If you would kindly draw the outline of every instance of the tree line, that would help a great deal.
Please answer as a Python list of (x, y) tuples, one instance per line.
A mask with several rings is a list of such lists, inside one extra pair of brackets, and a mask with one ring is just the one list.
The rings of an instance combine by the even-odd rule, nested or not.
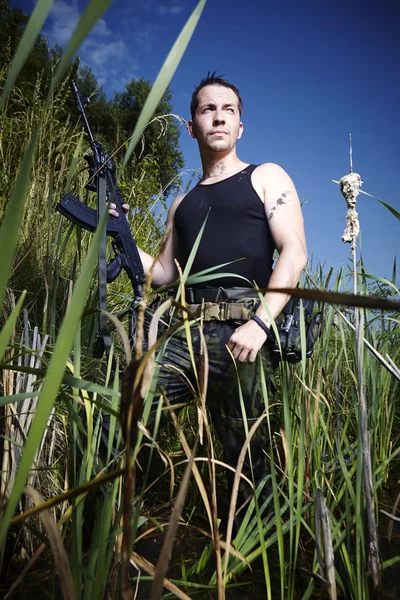
[[(111, 98), (107, 98), (89, 65), (81, 64), (80, 58), (76, 57), (67, 76), (68, 80), (73, 79), (77, 81), (81, 94), (90, 98), (90, 107), (88, 111), (94, 135), (102, 142), (107, 150), (113, 152), (127, 141), (132, 132), (141, 110), (151, 88), (150, 82), (143, 78), (135, 79), (127, 83), (123, 92), (117, 93)], [(179, 146), (180, 124), (174, 119), (169, 119), (166, 127), (161, 128), (160, 123), (154, 121), (146, 130), (143, 144), (136, 154), (134, 161), (128, 169), (136, 169), (147, 156), (152, 156), (157, 165), (158, 188), (163, 189), (172, 181), (171, 186), (164, 192), (164, 196), (176, 190), (180, 183), (178, 176), (184, 165), (184, 159)], [(44, 97), (49, 88), (55, 67), (63, 52), (61, 46), (50, 47), (46, 38), (40, 34), (19, 75), (16, 86), (26, 101), (32, 102), (35, 88), (39, 84)], [(10, 7), (9, 0), (0, 0), (0, 66), (10, 64), (29, 18), (21, 9)], [(65, 102), (57, 117), (62, 120), (68, 118), (75, 124), (80, 117), (69, 85), (67, 85)], [(155, 115), (164, 115), (172, 113), (172, 95), (168, 88), (156, 110)], [(11, 104), (9, 110), (14, 109)]]
[[(74, 281), (91, 236), (76, 229), (72, 232), (65, 223), (60, 223), (60, 215), (55, 209), (57, 203), (69, 190), (82, 200), (95, 206), (95, 195), (84, 190), (89, 176), (84, 155), (90, 148), (70, 85), (71, 78), (76, 80), (82, 95), (91, 97), (87, 112), (95, 138), (102, 143), (105, 151), (113, 154), (118, 166), (124, 154), (128, 141), (151, 87), (150, 82), (142, 78), (127, 83), (124, 91), (107, 98), (90, 67), (76, 58), (63, 81), (56, 88), (49, 103), (46, 98), (56, 66), (64, 51), (59, 46), (51, 47), (41, 34), (37, 39), (9, 95), (0, 120), (0, 224), (32, 135), (38, 124), (38, 138), (30, 174), (28, 192), (9, 286), (13, 290), (27, 289), (30, 314), (36, 324), (42, 322), (44, 331), (48, 327), (50, 308), (43, 313), (43, 307), (49, 307), (48, 298), (57, 303), (55, 323), (63, 312), (68, 296), (68, 281)], [(129, 163), (119, 177), (119, 184), (124, 198), (130, 205), (129, 221), (135, 238), (140, 246), (152, 253), (156, 252), (163, 235), (168, 196), (177, 192), (184, 161), (179, 145), (180, 123), (175, 119), (162, 119), (162, 123), (156, 120), (148, 126)], [(0, 0), (0, 94), (29, 16), (17, 8), (11, 8), (9, 0)], [(172, 93), (167, 89), (154, 114), (164, 115), (172, 112)], [(113, 290), (130, 293), (129, 281), (122, 275), (112, 286)], [(54, 281), (54, 290), (49, 284)]]

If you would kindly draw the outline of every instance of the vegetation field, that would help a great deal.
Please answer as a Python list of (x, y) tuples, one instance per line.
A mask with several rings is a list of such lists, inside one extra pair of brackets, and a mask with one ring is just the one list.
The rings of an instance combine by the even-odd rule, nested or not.
[[(310, 264), (296, 293), (315, 299), (323, 322), (310, 359), (305, 356), (306, 331), (303, 318), (301, 329), (301, 360), (296, 364), (280, 361), (276, 373), (277, 392), (271, 397), (263, 380), (265, 411), (249, 430), (241, 458), (249, 452), (251, 438), (263, 419), (270, 425), (270, 439), (265, 451), (269, 467), (261, 484), (248, 483), (252, 498), (240, 523), (234, 522), (234, 509), (242, 465), (239, 460), (232, 497), (228, 497), (222, 451), (207, 415), (207, 352), (195, 369), (192, 403), (177, 411), (157, 389), (158, 364), (176, 328), (184, 328), (190, 349), (190, 331), (201, 326), (185, 309), (184, 285), (210, 276), (180, 273), (175, 304), (147, 281), (143, 299), (137, 307), (138, 339), (133, 357), (128, 334), (129, 309), (133, 299), (130, 282), (124, 273), (108, 287), (108, 320), (113, 339), (111, 354), (98, 359), (93, 356), (98, 319), (96, 266), (104, 219), (94, 234), (77, 228), (57, 212), (56, 205), (68, 192), (95, 206), (95, 194), (88, 192), (85, 155), (90, 149), (71, 91), (71, 79), (76, 79), (83, 95), (92, 97), (88, 110), (96, 139), (115, 157), (120, 188), (130, 207), (129, 221), (136, 241), (154, 255), (162, 239), (167, 197), (182, 186), (183, 158), (179, 149), (179, 117), (172, 115), (169, 83), (200, 17), (206, 0), (200, 1), (173, 47), (153, 86), (143, 79), (127, 84), (126, 91), (109, 100), (101, 93), (93, 73), (75, 58), (77, 49), (111, 2), (91, 0), (66, 49), (49, 49), (39, 33), (52, 2), (38, 1), (32, 20), (0, 0), (0, 223), (0, 363), (0, 452), (2, 464), (0, 506), (1, 598), (61, 598), (89, 600), (123, 598), (261, 598), (276, 599), (345, 598), (357, 600), (399, 598), (400, 528), (400, 363), (399, 290), (396, 286), (396, 261), (391, 281), (367, 272), (357, 255), (356, 242), (349, 252), (349, 269), (330, 270)], [(143, 311), (153, 314), (149, 349), (142, 349)], [(389, 206), (395, 220), (400, 216)]]

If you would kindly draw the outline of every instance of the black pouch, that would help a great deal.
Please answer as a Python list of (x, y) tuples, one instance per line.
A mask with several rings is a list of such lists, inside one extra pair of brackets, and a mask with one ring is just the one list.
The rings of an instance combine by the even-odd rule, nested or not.
[(302, 357), (301, 348), (300, 317), (301, 319), (300, 305), (303, 305), (306, 336), (306, 356), (308, 359), (312, 355), (314, 344), (321, 332), (322, 316), (322, 312), (314, 312), (315, 301), (291, 297), (289, 301), (275, 320), (279, 335), (280, 344), (281, 344), (282, 355), (272, 327), (271, 332), (270, 342), (275, 359), (282, 360), (292, 363), (300, 362)]

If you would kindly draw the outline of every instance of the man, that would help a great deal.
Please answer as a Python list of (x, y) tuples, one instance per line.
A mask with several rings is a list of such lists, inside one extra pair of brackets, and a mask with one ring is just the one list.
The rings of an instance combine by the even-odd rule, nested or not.
[[(202, 179), (188, 194), (179, 196), (173, 202), (168, 213), (166, 243), (153, 268), (153, 286), (165, 285), (177, 280), (176, 258), (183, 269), (200, 229), (207, 218), (206, 226), (192, 268), (192, 274), (228, 262), (230, 266), (217, 269), (213, 273), (221, 273), (221, 277), (188, 290), (188, 301), (197, 306), (204, 300), (213, 309), (204, 314), (204, 334), (207, 344), (210, 364), (207, 398), (207, 403), (215, 427), (223, 444), (225, 461), (234, 468), (246, 437), (243, 416), (244, 409), (249, 428), (265, 408), (260, 379), (260, 365), (264, 370), (268, 387), (273, 388), (271, 359), (267, 343), (272, 318), (278, 315), (288, 300), (287, 295), (265, 291), (265, 299), (269, 312), (256, 299), (253, 283), (260, 289), (296, 286), (307, 259), (303, 220), (299, 199), (294, 184), (286, 172), (277, 164), (265, 163), (257, 166), (241, 161), (236, 154), (236, 144), (243, 134), (243, 125), (241, 121), (242, 100), (236, 87), (212, 73), (203, 79), (192, 95), (191, 118), (188, 124), (189, 135), (197, 140), (203, 169)], [(176, 371), (182, 372), (190, 381), (191, 365), (186, 346), (185, 334), (172, 336), (162, 361), (177, 368), (160, 370), (160, 384), (171, 402), (180, 402), (188, 397), (188, 387)], [(264, 450), (267, 437), (267, 426), (264, 420), (254, 436), (251, 447), (252, 470), (247, 459), (243, 472), (259, 481), (265, 473)], [(153, 266), (154, 258), (140, 249), (140, 255), (146, 273)], [(200, 349), (198, 328), (193, 328), (193, 344), (198, 357)], [(276, 248), (280, 254), (272, 272), (273, 253)], [(239, 504), (249, 494), (241, 485)], [(228, 480), (232, 486), (232, 475), (228, 474)], [(116, 214), (112, 205), (110, 213)]]

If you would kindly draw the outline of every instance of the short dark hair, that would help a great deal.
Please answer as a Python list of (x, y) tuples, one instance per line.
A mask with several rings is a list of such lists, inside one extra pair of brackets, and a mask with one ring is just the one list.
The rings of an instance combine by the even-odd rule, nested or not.
[(216, 70), (212, 73), (208, 72), (207, 76), (203, 78), (193, 92), (190, 107), (192, 121), (193, 119), (198, 107), (198, 95), (201, 89), (206, 86), (211, 85), (218, 85), (223, 86), (232, 90), (236, 95), (238, 99), (238, 103), (239, 113), (242, 114), (243, 103), (238, 89), (232, 84), (226, 80), (221, 76), (216, 75)]

